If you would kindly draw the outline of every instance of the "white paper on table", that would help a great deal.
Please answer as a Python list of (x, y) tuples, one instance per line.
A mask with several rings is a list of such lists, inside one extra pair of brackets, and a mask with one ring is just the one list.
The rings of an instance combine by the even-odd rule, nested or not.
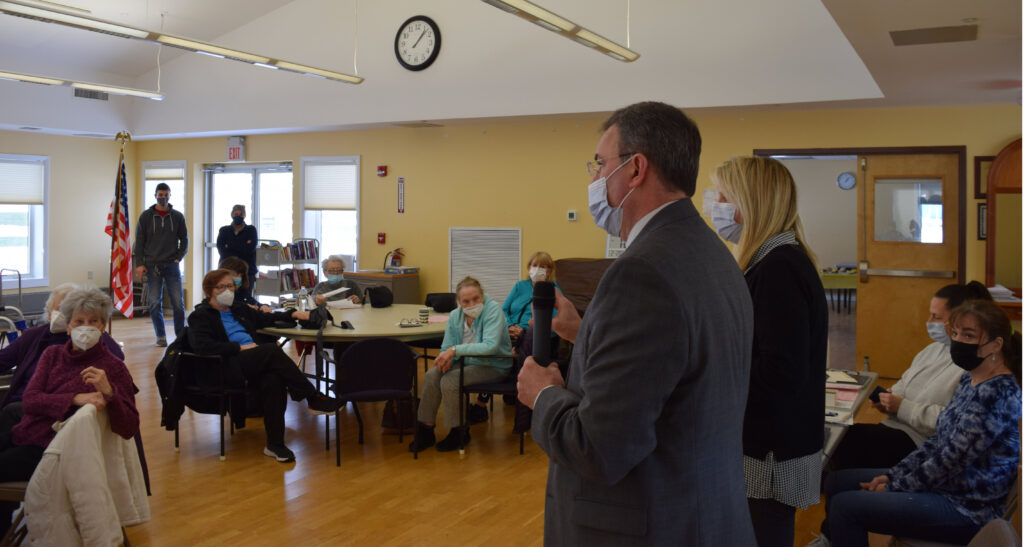
[(327, 307), (335, 309), (346, 309), (361, 308), (360, 304), (353, 303), (353, 302), (347, 299), (341, 299), (339, 300), (329, 301), (326, 303)]
[(326, 298), (330, 298), (330, 297), (341, 293), (345, 291), (349, 290), (349, 287), (343, 287), (324, 293), (320, 294)]

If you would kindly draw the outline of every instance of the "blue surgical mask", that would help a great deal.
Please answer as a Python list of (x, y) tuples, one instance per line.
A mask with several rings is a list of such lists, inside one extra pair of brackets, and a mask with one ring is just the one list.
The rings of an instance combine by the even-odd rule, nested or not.
[(943, 322), (926, 322), (926, 326), (929, 336), (933, 341), (941, 343), (948, 346), (950, 343), (950, 339), (945, 327), (947, 325)]
[(742, 224), (735, 222), (736, 206), (730, 203), (720, 202), (711, 203), (711, 218), (712, 224), (720, 236), (724, 239), (735, 244), (739, 242), (742, 231)]
[(235, 285), (235, 287), (240, 287), (242, 282), (242, 279), (239, 277), (234, 277), (232, 278)]
[(631, 189), (623, 198), (618, 207), (612, 208), (608, 202), (606, 181), (631, 160), (635, 153), (606, 176), (598, 179), (588, 185), (588, 207), (596, 225), (615, 237), (620, 237), (622, 218), (622, 207), (635, 188)]
[(341, 282), (344, 278), (343, 274), (327, 274), (327, 279), (329, 283), (333, 284), (337, 284)]

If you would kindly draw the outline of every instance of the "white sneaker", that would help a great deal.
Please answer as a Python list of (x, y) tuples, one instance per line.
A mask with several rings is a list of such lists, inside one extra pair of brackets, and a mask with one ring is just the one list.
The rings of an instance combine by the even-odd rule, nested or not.
[(818, 535), (815, 539), (808, 543), (806, 547), (831, 547), (831, 542), (826, 536), (822, 535)]

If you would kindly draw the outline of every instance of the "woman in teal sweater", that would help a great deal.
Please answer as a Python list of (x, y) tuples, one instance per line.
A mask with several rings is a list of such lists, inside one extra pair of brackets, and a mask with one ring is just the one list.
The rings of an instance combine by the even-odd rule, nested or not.
[(553, 259), (548, 253), (541, 251), (533, 254), (527, 262), (527, 269), (529, 277), (516, 283), (511, 292), (505, 300), (502, 307), (508, 327), (509, 337), (513, 344), (518, 347), (522, 340), (522, 334), (529, 325), (532, 314), (532, 308), (531, 304), (534, 282), (543, 281), (555, 282), (555, 265)]
[[(462, 433), (459, 427), (459, 367), (464, 367), (465, 384), (499, 381), (507, 376), (512, 368), (511, 358), (471, 357), (476, 356), (511, 355), (512, 348), (501, 307), (484, 294), (479, 281), (467, 276), (456, 287), (456, 300), (459, 305), (449, 316), (442, 345), (432, 367), (424, 376), (421, 391), (416, 436), (410, 447), (410, 451), (419, 451), (435, 444), (434, 427), (438, 410), (444, 404), (445, 425), (450, 428), (448, 436), (436, 445), (441, 452), (454, 450), (470, 439), (468, 430)], [(466, 357), (460, 361), (456, 357)]]

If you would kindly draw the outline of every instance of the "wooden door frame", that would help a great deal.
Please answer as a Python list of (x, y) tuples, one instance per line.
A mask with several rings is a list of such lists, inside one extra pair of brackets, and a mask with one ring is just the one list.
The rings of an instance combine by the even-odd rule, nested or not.
[(966, 193), (967, 159), (966, 146), (924, 146), (920, 147), (869, 147), (847, 148), (803, 148), (781, 149), (753, 149), (753, 155), (761, 157), (778, 156), (847, 156), (880, 155), (935, 154), (949, 154), (957, 156), (958, 170), (958, 219), (957, 282), (963, 285), (966, 281), (966, 230), (967, 218)]

